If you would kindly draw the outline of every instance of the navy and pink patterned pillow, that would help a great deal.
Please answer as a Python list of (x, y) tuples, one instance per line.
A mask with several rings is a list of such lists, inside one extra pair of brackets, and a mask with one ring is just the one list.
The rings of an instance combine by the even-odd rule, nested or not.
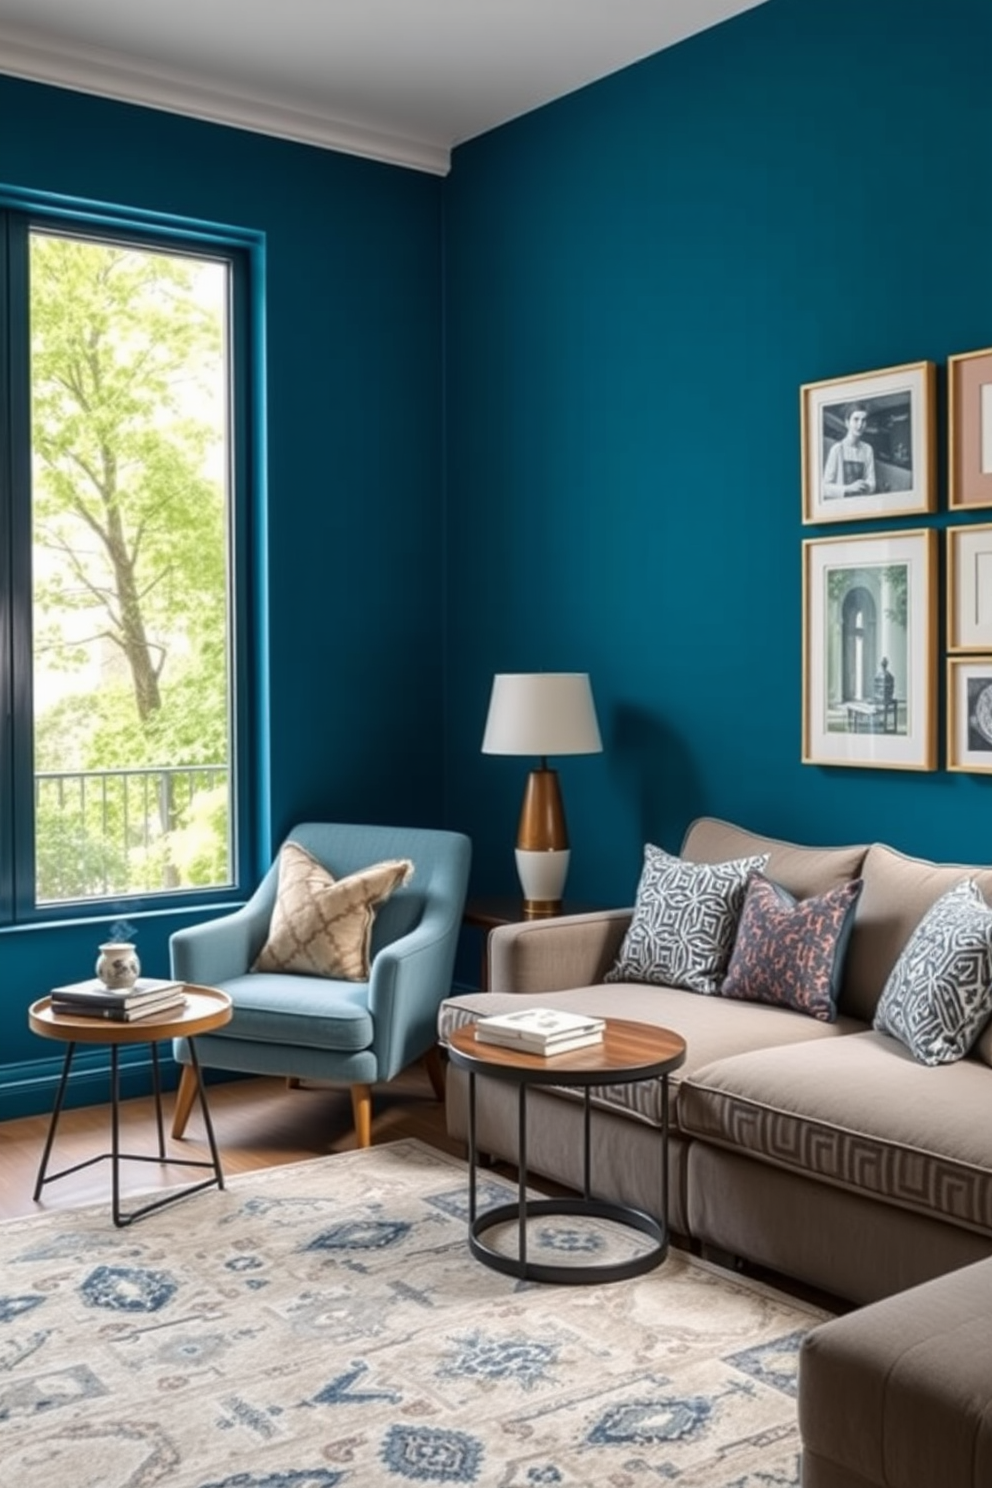
[(751, 875), (728, 970), (719, 992), (723, 997), (785, 1006), (822, 1021), (835, 1022), (843, 963), (862, 886), (858, 878), (822, 894), (798, 902), (781, 886), (757, 872)]

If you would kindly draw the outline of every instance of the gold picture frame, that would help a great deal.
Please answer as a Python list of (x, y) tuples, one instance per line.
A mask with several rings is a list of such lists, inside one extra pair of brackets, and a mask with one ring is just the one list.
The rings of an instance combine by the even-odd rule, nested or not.
[(950, 510), (966, 510), (992, 506), (992, 347), (948, 357), (948, 501)]
[(805, 525), (926, 514), (936, 509), (935, 364), (923, 361), (851, 376), (804, 384), (800, 390), (802, 481), (802, 520)]
[(947, 767), (949, 771), (992, 774), (992, 653), (984, 655), (949, 657), (947, 661)]
[(807, 539), (803, 543), (802, 763), (931, 771), (937, 767), (936, 686), (937, 533), (931, 528), (864, 535)]
[(992, 523), (978, 523), (966, 526), (951, 527), (946, 530), (947, 610), (947, 649), (949, 653), (992, 651)]

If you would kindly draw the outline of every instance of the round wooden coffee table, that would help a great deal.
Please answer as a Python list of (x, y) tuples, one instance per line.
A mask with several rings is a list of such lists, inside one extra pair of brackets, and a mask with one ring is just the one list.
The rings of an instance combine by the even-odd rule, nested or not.
[[(450, 1062), (469, 1073), (469, 1249), (481, 1262), (500, 1272), (528, 1280), (576, 1284), (621, 1280), (648, 1272), (662, 1262), (668, 1250), (668, 1076), (685, 1062), (686, 1041), (673, 1031), (642, 1023), (609, 1018), (602, 1042), (547, 1058), (476, 1040), (474, 1025), (463, 1026), (448, 1036)], [(590, 1140), (591, 1094), (592, 1087), (650, 1080), (661, 1080), (661, 1215), (656, 1217), (633, 1206), (592, 1198)], [(575, 1198), (527, 1198), (526, 1092), (530, 1085), (580, 1087), (584, 1090), (583, 1195)], [(517, 1200), (477, 1214), (476, 1075), (508, 1082), (518, 1087), (519, 1139)], [(527, 1252), (527, 1221), (533, 1217), (570, 1215), (604, 1219), (646, 1234), (654, 1243), (649, 1249), (627, 1260), (580, 1266), (563, 1266), (530, 1261)], [(485, 1243), (485, 1232), (508, 1221), (516, 1221), (518, 1229), (517, 1256), (506, 1254)]]
[[(111, 1159), (113, 1224), (121, 1228), (150, 1212), (207, 1187), (225, 1187), (204, 1086), (195, 1051), (195, 1036), (219, 1028), (230, 1021), (233, 1012), (230, 998), (219, 989), (185, 984), (186, 1005), (128, 1023), (52, 1011), (50, 996), (34, 1002), (28, 1010), (29, 1026), (36, 1035), (66, 1043), (65, 1058), (33, 1196), (37, 1203), (44, 1185), (107, 1158)], [(111, 1149), (49, 1175), (47, 1169), (68, 1083), (77, 1044), (109, 1045), (111, 1058)], [(180, 1036), (187, 1038), (211, 1155), (211, 1162), (168, 1157), (165, 1145), (157, 1043)], [(158, 1137), (158, 1156), (120, 1152), (119, 1048), (136, 1043), (150, 1044)], [(122, 1160), (165, 1163), (178, 1166), (210, 1169), (213, 1176), (197, 1183), (168, 1190), (164, 1195), (126, 1214), (121, 1211), (119, 1165)]]

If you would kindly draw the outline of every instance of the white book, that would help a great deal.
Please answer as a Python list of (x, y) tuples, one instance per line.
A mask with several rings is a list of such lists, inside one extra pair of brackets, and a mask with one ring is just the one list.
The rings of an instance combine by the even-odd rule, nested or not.
[(605, 1029), (605, 1019), (572, 1013), (555, 1009), (532, 1008), (511, 1013), (499, 1014), (478, 1020), (475, 1026), (477, 1039), (484, 1042), (497, 1042), (505, 1046), (518, 1046), (534, 1052), (546, 1052), (553, 1046), (560, 1050), (563, 1041), (569, 1040), (569, 1047), (579, 1047), (574, 1040), (592, 1043), (601, 1040)]
[(477, 1041), (546, 1057), (551, 1057), (573, 1050), (601, 1044), (603, 1040), (603, 1031), (597, 1030), (546, 1040), (535, 1040), (513, 1036), (507, 1037), (498, 1031), (484, 1031), (477, 1028), (476, 1033)]

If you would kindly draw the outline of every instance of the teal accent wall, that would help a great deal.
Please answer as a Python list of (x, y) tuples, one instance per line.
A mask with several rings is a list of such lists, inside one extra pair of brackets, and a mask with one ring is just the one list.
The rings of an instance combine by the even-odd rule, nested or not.
[[(252, 563), (267, 585), (251, 648), (253, 666), (268, 652), (268, 688), (258, 698), (259, 856), (298, 819), (437, 822), (442, 814), (440, 656), (443, 648), (441, 182), (432, 176), (0, 76), (0, 185), (227, 225), (259, 234), (265, 271), (267, 417), (254, 455), (264, 463)], [(69, 926), (0, 931), (0, 1117), (48, 1107), (61, 1046), (43, 1044), (26, 1027), (25, 1008), (54, 984), (86, 975), (116, 912)], [(137, 942), (146, 971), (167, 970), (169, 932), (195, 917), (189, 914), (141, 917)], [(106, 1099), (105, 1058), (89, 1056), (90, 1076), (74, 1084), (73, 1099)], [(260, 864), (248, 864), (252, 887)], [(132, 1055), (143, 1069), (147, 1050)]]
[(821, 528), (822, 535), (946, 523), (946, 356), (992, 344), (992, 9), (985, 0), (771, 1), (458, 149), (446, 196), (449, 513), (448, 810), (475, 837), (475, 888), (512, 893), (515, 826), (527, 762), (479, 755), (491, 676), (496, 670), (590, 670), (605, 741), (603, 756), (559, 761), (573, 847), (568, 893), (583, 899), (631, 903), (646, 839), (676, 851), (690, 819), (706, 812), (800, 842), (886, 841), (909, 853), (970, 862), (992, 858), (992, 778), (801, 765), (801, 538), (799, 388), (801, 383), (930, 358), (939, 364), (940, 512), (930, 519)]

